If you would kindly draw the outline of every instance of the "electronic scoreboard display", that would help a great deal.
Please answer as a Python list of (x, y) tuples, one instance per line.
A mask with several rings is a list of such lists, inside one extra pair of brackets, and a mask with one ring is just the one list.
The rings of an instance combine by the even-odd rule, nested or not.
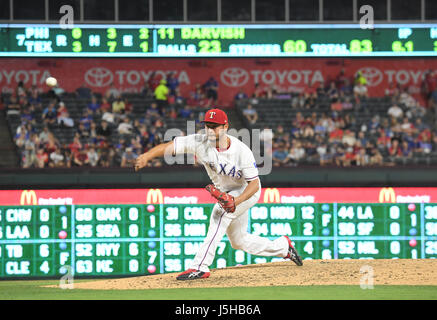
[[(187, 269), (206, 235), (213, 204), (180, 205), (160, 204), (150, 205), (102, 205), (0, 206), (0, 278), (59, 277), (70, 271), (75, 277), (88, 276), (127, 276), (177, 272)], [(304, 259), (320, 259), (437, 258), (437, 204), (348, 204), (327, 203), (323, 204), (258, 204), (250, 209), (248, 229), (250, 233), (273, 239), (286, 234), (292, 238), (298, 251)], [(226, 237), (219, 243), (212, 268), (218, 268), (283, 260), (283, 258), (252, 256), (240, 250), (232, 249)]]
[(0, 56), (14, 57), (19, 56), (98, 57), (277, 57), (336, 56), (340, 57), (399, 56), (437, 56), (437, 24), (378, 24), (372, 29), (362, 29), (359, 24), (258, 25), (130, 25), (75, 25), (68, 29), (64, 29), (59, 25), (34, 25), (0, 24)]

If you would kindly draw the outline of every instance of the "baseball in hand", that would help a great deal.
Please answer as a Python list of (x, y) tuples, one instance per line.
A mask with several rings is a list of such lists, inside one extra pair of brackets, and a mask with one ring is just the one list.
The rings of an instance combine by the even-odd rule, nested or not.
[(53, 77), (48, 77), (46, 80), (46, 82), (47, 86), (52, 87), (56, 86), (57, 84), (57, 79)]

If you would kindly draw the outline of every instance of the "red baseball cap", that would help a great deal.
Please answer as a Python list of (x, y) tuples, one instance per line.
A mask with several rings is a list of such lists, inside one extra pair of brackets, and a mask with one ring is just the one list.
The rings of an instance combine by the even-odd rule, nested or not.
[(219, 109), (210, 109), (205, 113), (205, 117), (203, 121), (204, 122), (216, 123), (217, 124), (223, 125), (228, 123), (228, 118), (226, 114), (223, 110)]

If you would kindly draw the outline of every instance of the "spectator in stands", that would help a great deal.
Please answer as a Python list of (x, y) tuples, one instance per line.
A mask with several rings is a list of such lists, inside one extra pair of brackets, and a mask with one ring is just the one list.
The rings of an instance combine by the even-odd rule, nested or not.
[(368, 96), (368, 90), (366, 84), (365, 85), (362, 81), (358, 81), (358, 83), (356, 83), (353, 90), (356, 101), (360, 101), (361, 99), (369, 97)]
[(141, 90), (141, 94), (142, 94), (144, 98), (152, 98), (154, 96), (154, 92), (150, 87), (149, 83), (146, 81), (145, 81), (143, 86)]
[(89, 109), (85, 109), (80, 119), (79, 118), (79, 123), (85, 124), (84, 125), (87, 130), (91, 129), (90, 128), (91, 122), (93, 122), (93, 117)]
[(115, 116), (111, 111), (111, 110), (104, 112), (102, 116), (102, 121), (105, 121), (111, 124), (114, 124), (115, 122)]
[(397, 159), (397, 158), (402, 156), (402, 150), (398, 139), (397, 138), (393, 138), (391, 141), (391, 144), (388, 150), (388, 152), (389, 156), (393, 159), (392, 161)]
[(160, 81), (156, 75), (156, 73), (157, 72), (153, 71), (150, 76), (148, 81), (148, 85), (152, 92), (154, 93), (156, 88), (160, 83)]
[(355, 76), (354, 81), (354, 86), (359, 85), (357, 84), (361, 84), (366, 85), (367, 83), (367, 79), (363, 76), (361, 71), (358, 71)]
[(61, 150), (62, 149), (58, 148), (53, 152), (51, 153), (49, 159), (50, 157), (49, 166), (52, 167), (58, 168), (60, 167), (64, 167), (65, 165), (64, 159), (65, 157), (61, 151)]
[(385, 96), (398, 99), (397, 98), (399, 95), (399, 90), (397, 86), (392, 82), (390, 82), (388, 87), (389, 88), (385, 89)]
[(291, 99), (291, 107), (294, 109), (300, 109), (304, 108), (306, 101), (307, 97), (310, 95), (306, 96), (305, 93), (302, 92), (297, 95), (293, 95)]
[(34, 106), (30, 105), (26, 105), (26, 106), (22, 108), (21, 117), (21, 122), (24, 123), (28, 124), (29, 123), (33, 125), (37, 124), (36, 123), (35, 110)]
[(112, 165), (112, 159), (114, 155), (114, 151), (112, 147), (111, 149), (102, 149), (100, 150), (98, 166), (101, 167), (111, 167)]
[(354, 95), (353, 89), (353, 85), (352, 85), (350, 80), (348, 79), (346, 79), (344, 80), (344, 84), (341, 88), (340, 86), (339, 93), (340, 97), (350, 97)]
[(248, 99), (248, 95), (245, 93), (243, 89), (240, 89), (238, 93), (235, 95), (234, 100), (237, 100), (235, 101), (241, 100)]
[(121, 98), (121, 94), (120, 90), (116, 88), (114, 83), (112, 82), (111, 82), (110, 86), (106, 92), (105, 93), (105, 98), (109, 100), (112, 100)]
[(159, 105), (155, 102), (152, 102), (146, 111), (146, 116), (152, 123), (154, 122), (162, 116), (162, 113), (158, 106)]
[(87, 87), (85, 83), (83, 83), (80, 87), (76, 89), (76, 93), (78, 98), (81, 99), (90, 99), (92, 95), (92, 93), (91, 89)]
[(90, 130), (85, 127), (84, 123), (79, 123), (76, 133), (78, 133), (80, 137), (81, 140), (86, 140), (90, 135)]
[(84, 166), (88, 164), (89, 164), (89, 160), (87, 150), (83, 149), (78, 150), (80, 151), (74, 153), (73, 161), (74, 165), (79, 166)]
[(326, 90), (324, 81), (320, 81), (314, 84), (315, 86), (316, 91), (315, 94), (316, 97), (322, 97), (326, 96), (327, 91)]
[(179, 85), (179, 81), (176, 77), (174, 72), (170, 72), (167, 76), (166, 80), (168, 89), (169, 89), (169, 95), (171, 95), (175, 96), (176, 94), (176, 90), (178, 89)]
[(429, 130), (429, 125), (423, 122), (422, 119), (423, 118), (416, 118), (414, 126), (416, 130), (416, 132), (421, 132), (425, 130)]
[(272, 85), (268, 87), (265, 91), (265, 96), (263, 96), (267, 99), (271, 99), (275, 98), (276, 94), (278, 93), (276, 88), (275, 85)]
[(356, 143), (356, 137), (354, 132), (350, 130), (345, 130), (344, 136), (343, 137), (341, 141), (345, 146), (346, 148), (349, 147), (353, 147)]
[(351, 101), (350, 102), (350, 98), (349, 96), (345, 96), (343, 101), (342, 102), (342, 110), (352, 110), (354, 107)]
[(118, 115), (124, 114), (126, 105), (125, 104), (125, 103), (121, 97), (120, 95), (119, 97), (114, 100), (112, 104), (112, 110), (113, 114)]
[(102, 102), (99, 109), (101, 114), (102, 114), (108, 111), (110, 112), (112, 109), (112, 105), (109, 103), (107, 98), (106, 97), (102, 97)]
[(302, 145), (301, 141), (297, 140), (294, 140), (291, 147), (288, 152), (286, 159), (284, 159), (283, 164), (291, 163), (292, 165), (296, 165), (302, 160), (303, 160), (306, 155), (306, 152)]
[(33, 166), (36, 162), (36, 150), (40, 148), (41, 146), (38, 135), (36, 133), (32, 133), (30, 139), (25, 140), (24, 144), (22, 167), (24, 168), (28, 168)]
[(433, 107), (435, 104), (433, 97), (432, 98), (433, 93), (437, 88), (437, 80), (436, 73), (430, 69), (428, 69), (424, 74), (424, 76), (421, 87), (421, 92), (423, 97), (427, 104), (427, 107)]
[(136, 137), (132, 138), (131, 139), (129, 147), (132, 148), (133, 152), (138, 155), (139, 154), (143, 153), (143, 147), (141, 142), (141, 138), (138, 134)]
[(339, 97), (339, 93), (337, 87), (336, 88), (336, 83), (333, 81), (331, 81), (330, 84), (329, 89), (328, 87), (327, 94), (328, 96), (332, 103), (338, 101)]
[(243, 114), (247, 121), (252, 125), (256, 123), (258, 119), (258, 114), (251, 104), (248, 104), (246, 108), (243, 110)]
[(49, 133), (47, 142), (44, 146), (45, 152), (46, 150), (49, 156), (52, 152), (54, 152), (58, 147), (59, 149), (60, 145), (59, 140), (55, 137), (53, 133)]
[(408, 141), (403, 140), (401, 146), (401, 154), (404, 160), (405, 159), (411, 159), (413, 156), (413, 150), (412, 145), (408, 143)]
[(87, 156), (89, 161), (89, 163), (92, 167), (96, 167), (98, 163), (99, 159), (99, 155), (96, 151), (94, 147), (90, 147), (87, 152)]
[(100, 112), (100, 105), (97, 100), (97, 97), (94, 95), (92, 95), (90, 104), (89, 102), (87, 106), (87, 107), (91, 114), (99, 114)]
[(37, 150), (36, 159), (36, 167), (38, 168), (42, 168), (46, 167), (49, 157), (48, 158), (48, 153), (42, 148), (41, 148)]
[(124, 100), (123, 100), (125, 104), (125, 113), (127, 116), (131, 116), (133, 109), (133, 105), (129, 100), (128, 98), (124, 98)]
[(285, 143), (281, 143), (277, 149), (273, 151), (273, 159), (272, 157), (273, 162), (273, 166), (279, 166), (283, 164), (286, 160), (288, 155), (288, 151)]
[(405, 117), (402, 119), (401, 128), (401, 132), (402, 132), (409, 135), (415, 132), (415, 128), (413, 124), (414, 123), (411, 123), (407, 117)]
[(121, 163), (121, 167), (133, 167), (134, 164), (137, 157), (137, 154), (134, 153), (132, 148), (130, 147), (128, 147), (124, 153), (123, 152)]
[(196, 84), (195, 85), (194, 90), (189, 92), (189, 97), (187, 100), (187, 104), (191, 107), (203, 107), (207, 105), (207, 100), (202, 88), (200, 84), (198, 83)]
[(74, 157), (74, 153), (75, 154), (79, 151), (83, 149), (83, 146), (80, 140), (80, 136), (76, 133), (74, 137), (72, 142), (68, 145), (68, 147), (73, 157)]
[(254, 98), (263, 98), (265, 95), (264, 89), (262, 88), (258, 82), (254, 84), (256, 85), (255, 86), (254, 91), (251, 97)]
[(25, 86), (23, 81), (19, 81), (16, 88), (15, 93), (15, 94), (19, 101), (22, 98), (27, 97), (27, 90)]
[(161, 114), (165, 113), (165, 110), (167, 106), (167, 101), (169, 93), (169, 89), (166, 84), (168, 83), (165, 79), (161, 79), (160, 83), (156, 88), (154, 91), (155, 99), (155, 101)]
[(396, 104), (394, 104), (388, 109), (387, 113), (389, 116), (397, 119), (402, 118), (404, 114), (402, 109)]
[(336, 86), (339, 90), (340, 91), (350, 82), (348, 76), (346, 76), (345, 68), (343, 67), (342, 67), (339, 73), (335, 78), (335, 84)]
[(57, 118), (57, 112), (54, 101), (50, 101), (48, 106), (49, 107), (45, 108), (42, 114), (42, 119), (44, 123), (50, 127), (52, 127), (56, 124)]
[(57, 122), (61, 127), (65, 126), (66, 127), (74, 127), (74, 121), (70, 116), (66, 106), (65, 107), (65, 103), (61, 101), (59, 104), (59, 107), (57, 111)]
[[(36, 89), (32, 88), (30, 95), (28, 99), (28, 102), (35, 107), (36, 110), (42, 110), (42, 100), (39, 91)], [(35, 87), (34, 85), (33, 87)]]
[(180, 88), (176, 88), (174, 97), (173, 95), (172, 97), (171, 95), (172, 101), (171, 103), (169, 101), (169, 105), (170, 104), (174, 104), (179, 108), (185, 105), (186, 104), (185, 102), (186, 100), (181, 93)]
[(127, 117), (125, 117), (121, 123), (118, 126), (117, 130), (119, 134), (132, 134), (133, 130), (133, 126), (129, 118)]
[(156, 126), (155, 128), (154, 126), (150, 128), (149, 135), (149, 139), (148, 143), (152, 144), (152, 146), (154, 146), (161, 143), (163, 140), (162, 134), (161, 133), (157, 131)]
[(425, 131), (421, 132), (417, 139), (418, 140), (416, 146), (415, 152), (426, 154), (429, 154), (432, 150), (432, 146), (430, 138), (430, 133), (426, 132), (428, 131)]
[(40, 142), (44, 144), (48, 142), (50, 132), (48, 126), (45, 125), (39, 135), (39, 138)]
[(212, 76), (204, 83), (203, 87), (206, 94), (206, 98), (208, 99), (208, 103), (207, 107), (211, 106), (212, 105), (216, 105), (218, 100), (218, 86), (219, 88), (218, 81)]
[(179, 112), (179, 116), (184, 119), (190, 119), (194, 117), (194, 113), (193, 112), (188, 105), (185, 105)]
[(111, 136), (112, 131), (107, 121), (103, 120), (102, 120), (99, 127), (98, 126), (97, 133), (96, 131), (98, 137), (101, 137), (106, 140), (107, 139)]
[(333, 158), (335, 165), (340, 166), (345, 166), (346, 162), (346, 156), (345, 151), (342, 145), (338, 145), (335, 150), (335, 152), (333, 156)]

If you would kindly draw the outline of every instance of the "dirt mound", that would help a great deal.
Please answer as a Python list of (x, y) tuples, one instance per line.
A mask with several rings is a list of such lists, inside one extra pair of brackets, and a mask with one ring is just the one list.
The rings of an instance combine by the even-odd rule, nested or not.
[(179, 281), (175, 279), (177, 273), (117, 279), (103, 280), (79, 283), (74, 283), (74, 288), (81, 289), (113, 289), (117, 290), (134, 289), (154, 289), (187, 288), (239, 287), (301, 285), (360, 285), (363, 278), (373, 276), (373, 285), (437, 285), (437, 259), (426, 259), (410, 260), (406, 259), (386, 260), (305, 260), (303, 266), (299, 267), (289, 261), (233, 267), (212, 270), (210, 278), (192, 281)]

